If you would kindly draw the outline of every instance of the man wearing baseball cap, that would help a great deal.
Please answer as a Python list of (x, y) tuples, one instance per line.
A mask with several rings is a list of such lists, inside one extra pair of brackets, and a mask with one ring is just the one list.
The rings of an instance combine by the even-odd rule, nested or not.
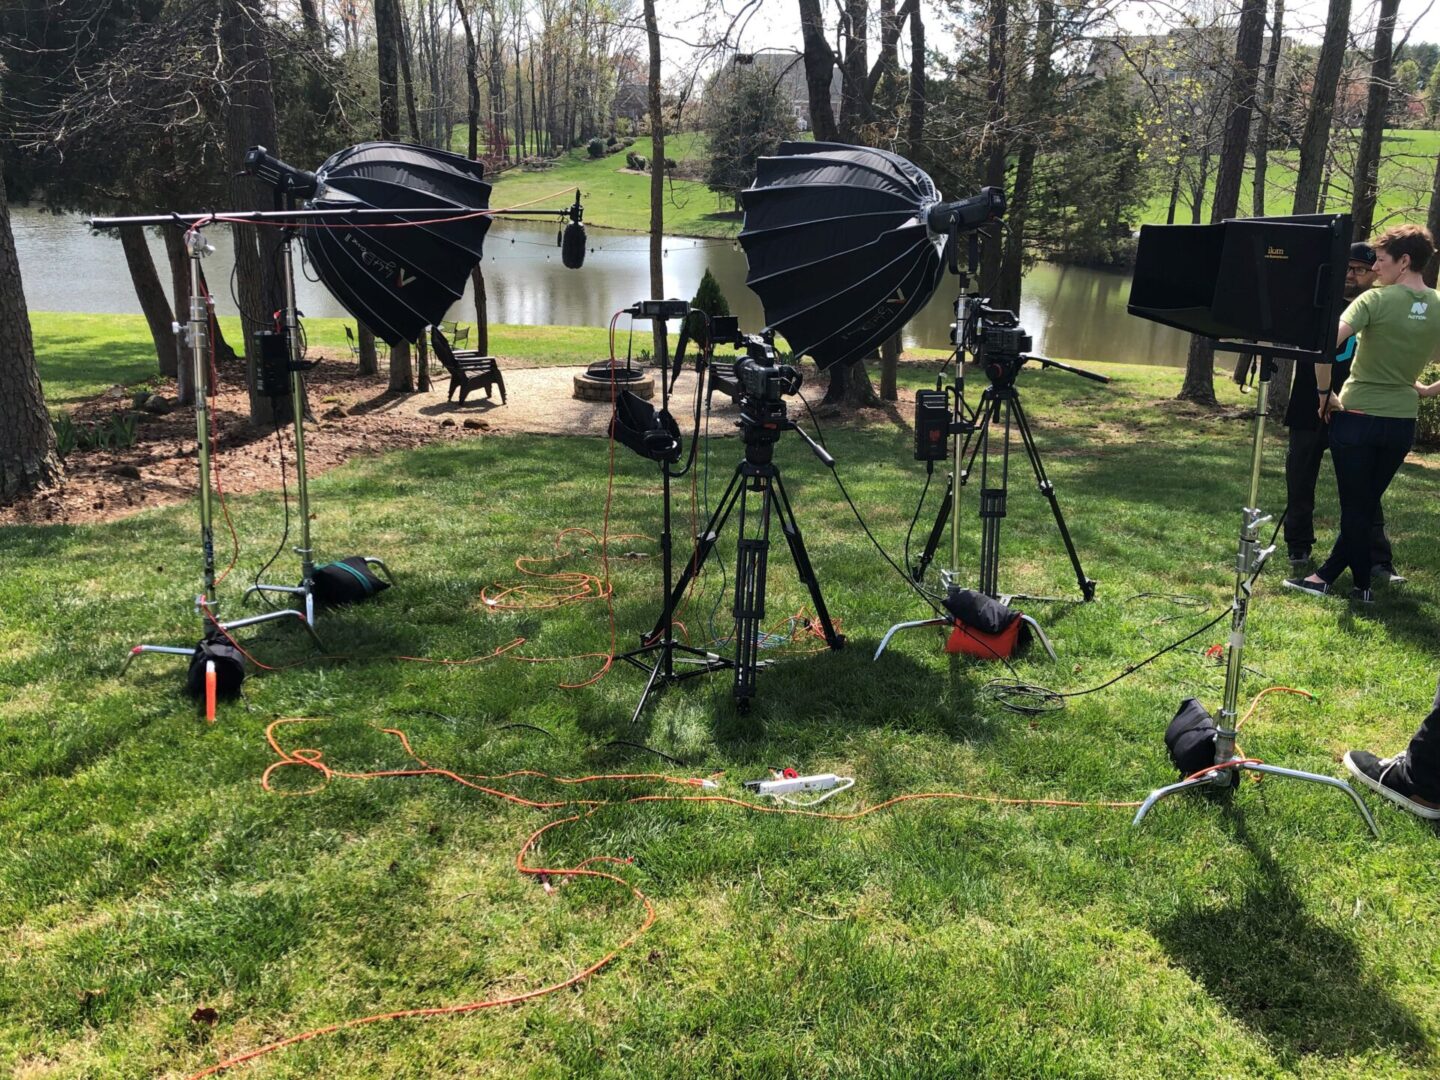
[[(1313, 364), (1297, 362), (1285, 419), (1289, 432), (1285, 469), (1288, 499), (1283, 531), (1293, 574), (1302, 577), (1311, 570), (1311, 550), (1315, 541), (1314, 522), (1315, 494), (1318, 476), (1328, 445), (1329, 426), (1319, 418), (1315, 404), (1318, 393)], [(1375, 284), (1375, 251), (1368, 243), (1351, 244), (1344, 294), (1348, 302)], [(1374, 580), (1382, 584), (1399, 584), (1406, 580), (1394, 571), (1390, 541), (1385, 534), (1383, 512), (1378, 509), (1371, 531), (1370, 549)], [(1357, 340), (1353, 335), (1339, 348), (1333, 368), (1332, 390), (1337, 391), (1348, 376)]]

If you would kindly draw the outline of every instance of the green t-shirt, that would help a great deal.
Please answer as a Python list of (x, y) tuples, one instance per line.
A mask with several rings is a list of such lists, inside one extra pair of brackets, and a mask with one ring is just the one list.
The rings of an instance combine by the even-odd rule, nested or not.
[(1413, 385), (1440, 347), (1440, 293), (1428, 288), (1418, 290), (1398, 284), (1366, 290), (1349, 305), (1341, 319), (1354, 329), (1359, 339), (1350, 374), (1339, 396), (1345, 409), (1386, 417), (1415, 418), (1418, 412), (1418, 397)]

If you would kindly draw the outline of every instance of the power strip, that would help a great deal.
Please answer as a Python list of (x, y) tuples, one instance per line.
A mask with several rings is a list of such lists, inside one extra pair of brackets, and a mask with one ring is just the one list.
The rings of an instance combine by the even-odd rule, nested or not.
[(802, 791), (820, 791), (832, 788), (840, 784), (840, 778), (834, 774), (826, 773), (812, 775), (766, 780), (744, 781), (743, 786), (754, 793), (770, 796), (775, 796)]

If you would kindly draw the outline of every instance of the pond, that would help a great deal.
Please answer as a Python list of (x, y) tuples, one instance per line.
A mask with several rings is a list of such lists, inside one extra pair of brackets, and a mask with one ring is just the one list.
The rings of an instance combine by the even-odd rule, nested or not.
[[(566, 270), (561, 263), (554, 226), (533, 222), (497, 221), (488, 234), (484, 267), (491, 321), (514, 324), (606, 325), (614, 311), (648, 295), (648, 237), (589, 229), (590, 252), (581, 271)], [(1184, 366), (1188, 339), (1183, 333), (1129, 316), (1125, 310), (1130, 278), (1125, 274), (1039, 262), (1026, 277), (1020, 316), (1038, 352), (1079, 362), (1100, 361)], [(140, 312), (118, 240), (91, 232), (77, 216), (48, 214), (34, 207), (10, 207), (28, 307), (33, 311)], [(733, 241), (667, 236), (664, 246), (665, 289), (670, 296), (691, 297), (708, 266), (745, 329), (757, 329), (764, 323), (759, 303), (745, 286), (746, 258)], [(906, 346), (945, 348), (953, 315), (954, 279), (947, 278), (928, 305), (908, 325), (903, 335)], [(205, 263), (222, 314), (236, 313), (228, 283), (233, 265), (229, 229), (212, 229), (209, 236), (217, 251)], [(347, 315), (321, 284), (302, 277), (297, 283), (300, 309), (310, 317)], [(473, 297), (468, 294), (451, 310), (451, 319), (474, 321)], [(163, 243), (154, 235), (149, 240), (162, 280), (169, 281)]]

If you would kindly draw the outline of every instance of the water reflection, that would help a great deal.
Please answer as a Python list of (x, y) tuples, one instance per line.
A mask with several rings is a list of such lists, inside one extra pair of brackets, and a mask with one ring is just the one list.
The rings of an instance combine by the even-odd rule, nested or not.
[[(592, 229), (585, 268), (573, 272), (562, 267), (553, 224), (501, 221), (491, 227), (483, 263), (491, 321), (520, 324), (606, 325), (613, 312), (648, 294), (648, 238)], [(1126, 274), (1040, 263), (1027, 275), (1020, 317), (1033, 336), (1036, 350), (1059, 358), (1184, 366), (1187, 338), (1183, 333), (1129, 316), (1125, 310), (1129, 282)], [(28, 305), (32, 310), (137, 313), (139, 309), (118, 241), (89, 231), (79, 218), (12, 206), (12, 219)], [(673, 296), (692, 297), (707, 266), (712, 271), (743, 326), (757, 329), (764, 320), (758, 301), (745, 286), (746, 257), (731, 241), (666, 237), (664, 265), (667, 292)], [(947, 278), (933, 299), (908, 325), (903, 335), (907, 346), (946, 347), (953, 314), (954, 280)], [(234, 260), (228, 228), (208, 230), (216, 251), (206, 261), (207, 274), (222, 314), (236, 313), (229, 283)], [(345, 312), (317, 281), (302, 278), (296, 285), (302, 311), (308, 316), (346, 316)], [(451, 311), (451, 319), (474, 320), (474, 298), (468, 294)], [(151, 235), (150, 246), (163, 280), (168, 280), (163, 242)]]

